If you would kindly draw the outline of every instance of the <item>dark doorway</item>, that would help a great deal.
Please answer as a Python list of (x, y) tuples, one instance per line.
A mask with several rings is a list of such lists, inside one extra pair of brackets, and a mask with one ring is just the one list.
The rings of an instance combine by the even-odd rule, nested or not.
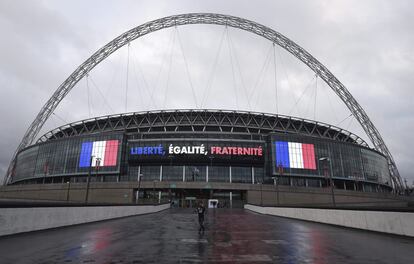
[(173, 207), (188, 208), (195, 208), (201, 201), (207, 208), (209, 204), (209, 200), (217, 200), (218, 202), (213, 204), (215, 205), (214, 208), (243, 208), (244, 204), (245, 204), (247, 199), (245, 191), (231, 190), (223, 190), (201, 189), (171, 189), (171, 202)]

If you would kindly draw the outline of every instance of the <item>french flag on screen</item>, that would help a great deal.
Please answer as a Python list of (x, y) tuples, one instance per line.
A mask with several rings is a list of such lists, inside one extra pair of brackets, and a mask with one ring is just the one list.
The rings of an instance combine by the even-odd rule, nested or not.
[(117, 162), (118, 148), (118, 140), (109, 140), (105, 141), (83, 142), (82, 145), (79, 162), (79, 167), (90, 167), (91, 157), (93, 156), (91, 165), (92, 167), (101, 166), (99, 167), (106, 166), (116, 166)]
[(275, 142), (276, 158), (276, 166), (279, 167), (281, 166), (285, 168), (310, 169), (316, 170), (315, 154), (314, 145), (312, 144), (299, 143), (293, 142), (277, 141)]

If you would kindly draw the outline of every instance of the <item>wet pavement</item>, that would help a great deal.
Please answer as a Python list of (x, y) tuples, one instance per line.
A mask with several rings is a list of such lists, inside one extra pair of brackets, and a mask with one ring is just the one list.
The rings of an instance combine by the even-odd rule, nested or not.
[(414, 263), (414, 239), (349, 229), (283, 218), (262, 215), (239, 209), (209, 209), (206, 218), (206, 230), (204, 234), (198, 234), (197, 215), (188, 209), (172, 209), (159, 213), (49, 230), (16, 235), (0, 238), (0, 263), (201, 263), (205, 262), (222, 263), (310, 263), (318, 264), (345, 263)]

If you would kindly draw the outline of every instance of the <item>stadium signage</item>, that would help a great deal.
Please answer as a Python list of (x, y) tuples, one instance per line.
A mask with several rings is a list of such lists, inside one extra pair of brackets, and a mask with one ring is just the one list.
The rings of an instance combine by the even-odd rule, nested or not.
[(232, 146), (230, 147), (226, 147), (212, 146), (211, 149), (211, 154), (222, 155), (239, 155), (258, 156), (262, 156), (263, 154), (263, 150), (261, 146), (259, 147), (236, 147)]
[(263, 157), (263, 151), (262, 146), (253, 147), (233, 146), (214, 146), (206, 147), (205, 144), (191, 145), (181, 145), (169, 144), (167, 149), (163, 145), (159, 144), (154, 146), (135, 146), (130, 148), (130, 155), (145, 156), (165, 156), (168, 152), (168, 155), (208, 155), (208, 154), (220, 156), (250, 156)]
[(315, 149), (314, 144), (308, 144), (295, 142), (279, 141), (274, 141), (275, 149), (276, 159), (275, 157), (276, 166), (286, 168), (301, 169), (305, 169), (316, 170), (316, 160)]
[(201, 155), (207, 155), (208, 153), (208, 152), (205, 147), (204, 144), (193, 146), (179, 146), (171, 144), (170, 143), (168, 150), (169, 154), (185, 154), (194, 155), (192, 154)]
[(104, 141), (88, 141), (82, 143), (79, 161), (79, 168), (90, 167), (98, 167), (117, 166), (118, 151), (119, 145), (119, 140), (106, 140)]
[(130, 154), (133, 155), (159, 155), (163, 156), (165, 155), (165, 151), (162, 145), (161, 144), (157, 146), (132, 147), (130, 150)]

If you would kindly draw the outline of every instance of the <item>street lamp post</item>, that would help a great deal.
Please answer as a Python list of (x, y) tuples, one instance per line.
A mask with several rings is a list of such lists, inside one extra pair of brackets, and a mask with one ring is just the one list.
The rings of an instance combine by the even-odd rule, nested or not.
[(90, 178), (91, 174), (92, 162), (94, 157), (95, 156), (91, 155), (90, 160), (88, 173), (87, 180), (86, 190), (85, 201), (86, 205), (88, 202), (89, 188), (90, 182)]
[(318, 161), (325, 161), (329, 162), (330, 168), (329, 178), (330, 180), (331, 193), (333, 206), (336, 207), (336, 204), (334, 190), (332, 174), (333, 171), (332, 166), (332, 162), (330, 158), (328, 157), (323, 157), (318, 159), (320, 160)]
[[(210, 175), (213, 170), (212, 168), (213, 162), (214, 157), (213, 156), (209, 156), (210, 162), (210, 166), (209, 168), (207, 164), (206, 182), (209, 182), (210, 180)], [(210, 198), (212, 198), (211, 196)]]
[(136, 204), (138, 204), (139, 196), (140, 187), (141, 183), (141, 177), (144, 175), (140, 173), (138, 175), (137, 181), (138, 179), (138, 187), (136, 193)]
[(279, 204), (279, 197), (278, 182), (278, 177), (276, 176), (271, 178), (273, 179), (274, 182), (274, 186), (276, 187), (276, 196), (277, 194), (276, 199), (277, 197), (276, 201), (278, 206)]
[(96, 158), (96, 181), (98, 181), (98, 174), (100, 166), (101, 158)]
[(260, 191), (261, 197), (261, 201), (260, 205), (263, 206), (263, 182), (261, 182), (260, 185)]
[(67, 190), (66, 200), (68, 203), (69, 199), (70, 185), (70, 179), (67, 183), (66, 181), (68, 187)]
[(44, 165), (44, 171), (43, 184), (45, 184), (45, 180), (48, 173), (49, 168), (48, 161), (46, 161), (46, 163)]
[(154, 179), (153, 182), (153, 204), (157, 203), (156, 202), (155, 189), (155, 187), (156, 182)]

